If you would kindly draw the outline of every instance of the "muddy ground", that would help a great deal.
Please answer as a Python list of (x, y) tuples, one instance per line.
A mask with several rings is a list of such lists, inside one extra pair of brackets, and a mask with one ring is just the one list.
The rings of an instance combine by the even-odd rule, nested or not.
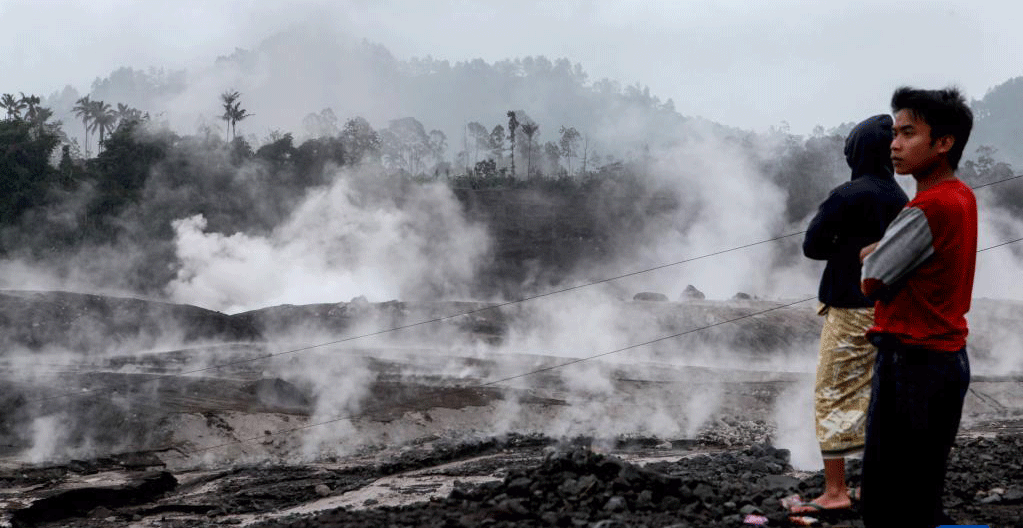
[[(588, 526), (742, 526), (749, 515), (762, 515), (770, 526), (792, 525), (780, 502), (792, 494), (815, 497), (824, 482), (813, 466), (813, 445), (808, 401), (819, 321), (811, 303), (755, 300), (663, 302), (617, 301), (607, 320), (620, 331), (597, 343), (578, 336), (564, 344), (557, 329), (529, 332), (553, 316), (540, 310), (475, 303), (368, 303), (360, 299), (338, 304), (276, 307), (233, 315), (134, 299), (47, 292), (0, 292), (0, 526)], [(963, 525), (1020, 526), (1023, 506), (1023, 383), (1012, 340), (999, 333), (1023, 320), (1019, 303), (980, 300), (972, 312), (974, 373), (960, 436), (951, 460), (946, 501), (950, 514)], [(821, 526), (858, 526), (856, 509), (815, 519)], [(401, 326), (403, 335), (361, 337)], [(852, 461), (848, 478), (856, 484), (859, 464)], [(638, 348), (631, 344), (677, 336)]]

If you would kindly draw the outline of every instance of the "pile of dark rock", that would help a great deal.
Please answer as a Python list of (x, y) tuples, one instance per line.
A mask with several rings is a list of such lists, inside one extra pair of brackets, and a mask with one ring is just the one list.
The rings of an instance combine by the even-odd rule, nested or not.
[[(651, 526), (691, 527), (742, 526), (749, 515), (763, 516), (772, 527), (792, 525), (781, 503), (782, 498), (814, 485), (785, 474), (791, 471), (788, 451), (758, 444), (741, 451), (699, 455), (669, 463), (656, 463), (642, 467), (580, 447), (552, 450), (537, 467), (511, 469), (501, 481), (471, 487), (457, 485), (449, 497), (420, 505), (359, 511), (335, 510), (304, 519), (271, 523), (262, 526), (316, 527), (333, 526), (445, 526), (458, 527), (481, 526), (495, 527), (546, 526), (600, 528)], [(856, 518), (855, 512), (847, 512), (850, 518)]]
[[(679, 528), (784, 526), (863, 527), (857, 503), (852, 509), (794, 517), (785, 509), (784, 500), (796, 495), (811, 500), (823, 491), (823, 474), (794, 472), (789, 463), (789, 452), (762, 443), (729, 450), (695, 442), (691, 447), (709, 451), (641, 466), (594, 451), (592, 439), (560, 441), (537, 435), (512, 435), (503, 439), (447, 440), (441, 438), (375, 464), (332, 470), (302, 466), (256, 466), (225, 471), (220, 477), (232, 476), (213, 495), (197, 502), (174, 494), (175, 478), (165, 471), (145, 472), (130, 485), (98, 486), (67, 490), (39, 500), (10, 518), (14, 526), (62, 526), (86, 528), (133, 524), (145, 517), (166, 514), (195, 514), (160, 523), (179, 528), (240, 523), (226, 514), (258, 515), (362, 488), (381, 476), (428, 468), (437, 468), (452, 460), (466, 460), (485, 453), (517, 454), (476, 465), (470, 464), (445, 475), (501, 475), (502, 479), (479, 485), (456, 484), (449, 496), (414, 505), (353, 510), (343, 508), (264, 521), (256, 527), (486, 527), (551, 526), (571, 528), (660, 527)], [(950, 456), (944, 502), (951, 517), (961, 525), (1020, 526), (1023, 515), (1023, 435), (1016, 433), (982, 438), (960, 437)], [(152, 468), (155, 458), (141, 455), (67, 467), (0, 473), (0, 483), (10, 486), (34, 487), (70, 472), (88, 474), (113, 468)], [(643, 437), (614, 447), (628, 452), (630, 446), (645, 454), (664, 441)], [(851, 486), (859, 485), (861, 468), (858, 460), (847, 461), (847, 477)]]
[(1005, 434), (993, 437), (959, 438), (950, 455), (945, 484), (944, 505), (959, 524), (975, 524), (995, 526), (1023, 526), (1023, 434)]
[[(822, 472), (801, 476), (790, 467), (788, 451), (756, 443), (743, 449), (691, 456), (675, 462), (655, 462), (642, 467), (595, 452), (584, 446), (552, 449), (539, 466), (510, 469), (502, 481), (476, 486), (457, 486), (447, 498), (410, 506), (357, 511), (340, 509), (297, 520), (284, 520), (262, 526), (314, 527), (409, 526), (489, 527), (550, 526), (578, 528), (654, 527), (687, 528), (755, 526), (746, 521), (760, 521), (765, 526), (799, 526), (801, 521), (824, 527), (862, 527), (858, 502), (850, 509), (793, 517), (782, 504), (784, 499), (796, 494), (808, 500), (822, 493), (824, 482)], [(1013, 434), (987, 438), (960, 438), (950, 455), (944, 500), (947, 512), (962, 525), (1019, 526), (1023, 517), (1023, 435)], [(848, 460), (846, 473), (850, 486), (859, 486), (861, 467), (858, 460)]]

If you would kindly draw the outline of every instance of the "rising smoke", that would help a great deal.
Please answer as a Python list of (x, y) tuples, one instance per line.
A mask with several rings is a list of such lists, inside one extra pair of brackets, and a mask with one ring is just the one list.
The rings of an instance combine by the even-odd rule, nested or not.
[(336, 302), (362, 296), (373, 302), (464, 297), (480, 259), (490, 251), (485, 229), (466, 221), (449, 189), (442, 184), (411, 185), (378, 173), (337, 171), (329, 187), (314, 189), (283, 224), (265, 236), (236, 233), (232, 235), (206, 231), (206, 221), (201, 215), (174, 221), (176, 254), (183, 265), (167, 288), (169, 296), (175, 301), (209, 307), (230, 313), (279, 304), (304, 304)]
[[(645, 221), (636, 229), (614, 226), (612, 259), (579, 264), (559, 284), (581, 284), (700, 257), (804, 229), (812, 210), (793, 220), (787, 202), (789, 191), (765, 170), (764, 160), (774, 155), (785, 138), (748, 135), (695, 119), (687, 121), (665, 107), (654, 114), (607, 95), (622, 107), (597, 118), (581, 113), (591, 101), (574, 92), (568, 102), (552, 98), (552, 85), (477, 88), (488, 94), (468, 93), (472, 79), (455, 78), (465, 86), (417, 84), (398, 74), (413, 67), (394, 58), (381, 46), (355, 42), (322, 30), (301, 28), (275, 36), (251, 51), (239, 50), (205, 70), (189, 72), (185, 88), (166, 96), (155, 109), (176, 130), (191, 132), (197, 126), (221, 135), (216, 96), (228, 87), (241, 91), (257, 117), (240, 124), (251, 144), (264, 143), (261, 130), (299, 130), (302, 116), (328, 107), (341, 116), (361, 116), (378, 125), (410, 115), (445, 131), (453, 144), (468, 119), (500, 124), (506, 108), (526, 108), (548, 141), (561, 124), (589, 128), (595, 144), (635, 166), (646, 195), (665, 197), (672, 207), (635, 213)], [(467, 219), (461, 204), (443, 182), (415, 183), (370, 169), (329, 167), (321, 185), (277, 203), (253, 192), (252, 209), (274, 211), (275, 221), (258, 229), (227, 229), (221, 220), (197, 214), (160, 218), (173, 233), (173, 242), (159, 254), (177, 263), (164, 290), (167, 300), (230, 313), (286, 304), (338, 303), (362, 297), (371, 302), (466, 299), (477, 289), (479, 268), (492, 254), (495, 244), (488, 227)], [(580, 358), (596, 356), (701, 325), (682, 316), (687, 326), (667, 328), (631, 302), (634, 292), (659, 292), (674, 302), (692, 284), (714, 301), (727, 301), (740, 292), (765, 300), (813, 297), (821, 267), (800, 257), (797, 237), (673, 266), (523, 304), (501, 345), (458, 350), (481, 357)], [(639, 433), (671, 437), (696, 435), (724, 401), (722, 383), (694, 385), (643, 403), (650, 412), (625, 416), (615, 411), (622, 366), (639, 363), (728, 370), (750, 367), (748, 354), (723, 340), (635, 348), (556, 371), (556, 395), (567, 403), (542, 423), (524, 420), (521, 402), (511, 397), (497, 408), (492, 425), (495, 432), (511, 431), (526, 424), (554, 435)], [(129, 240), (87, 249), (62, 264), (25, 258), (0, 262), (0, 287), (125, 292), (124, 274), (151, 254)], [(311, 390), (315, 402), (311, 423), (359, 413), (373, 376), (364, 361), (352, 355), (326, 354), (313, 361), (286, 363), (271, 372)], [(778, 399), (779, 442), (795, 450), (800, 465), (813, 466), (804, 432), (811, 432), (807, 386), (802, 382)], [(977, 296), (1023, 299), (1019, 284), (1008, 279), (1022, 272), (1018, 252), (1009, 249), (988, 253), (978, 259)], [(302, 438), (303, 456), (342, 451), (359, 431), (343, 420), (335, 427), (310, 429)], [(813, 348), (795, 342), (753, 366), (757, 369), (810, 375), (815, 359)], [(996, 243), (1023, 230), (1019, 220), (984, 206), (980, 246)], [(995, 338), (990, 362), (982, 362), (979, 370), (996, 373), (1023, 369), (1009, 329)], [(191, 159), (192, 165), (222, 172), (238, 191), (259, 186), (260, 168), (249, 166), (228, 168), (226, 159)], [(50, 415), (35, 421), (33, 460), (60, 452), (65, 441)], [(173, 186), (146, 188), (148, 203), (119, 217), (126, 222), (149, 222), (173, 196)], [(825, 167), (817, 176), (829, 189), (847, 178), (844, 168)], [(548, 377), (526, 377), (508, 385), (536, 391), (547, 390)], [(517, 374), (530, 364), (520, 361), (493, 375)], [(453, 373), (469, 379), (480, 373), (453, 364)], [(719, 336), (747, 323), (742, 321), (712, 331)], [(685, 306), (665, 305), (667, 310), (685, 311)], [(290, 339), (312, 340), (315, 336), (286, 336)], [(444, 69), (441, 64), (429, 63), (422, 68)], [(175, 175), (165, 168), (162, 182)]]

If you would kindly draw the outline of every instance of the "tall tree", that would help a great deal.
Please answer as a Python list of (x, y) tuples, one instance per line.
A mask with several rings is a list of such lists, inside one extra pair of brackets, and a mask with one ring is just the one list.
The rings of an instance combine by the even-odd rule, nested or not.
[(220, 117), (226, 122), (225, 141), (230, 141), (231, 133), (234, 128), (235, 118), (237, 113), (240, 109), (239, 107), (240, 103), (236, 103), (241, 94), (237, 91), (227, 91), (221, 94), (222, 105), (224, 109), (224, 114)]
[(567, 127), (561, 126), (560, 131), (561, 137), (559, 143), (560, 153), (567, 161), (568, 169), (568, 173), (572, 174), (572, 158), (577, 156), (577, 146), (580, 139), (580, 133), (573, 127)]
[(41, 101), (39, 97), (35, 95), (30, 95), (26, 96), (23, 92), (20, 92), (20, 102), (26, 110), (25, 118), (29, 121), (36, 121), (39, 108)]
[(237, 122), (244, 120), (244, 119), (253, 115), (248, 113), (247, 110), (240, 107), (240, 102), (236, 102), (231, 109), (231, 117), (230, 122), (232, 138), (237, 138), (236, 129)]
[(99, 139), (97, 145), (97, 153), (103, 144), (106, 133), (113, 131), (116, 120), (116, 116), (109, 105), (103, 101), (91, 101), (90, 106), (90, 116), (92, 123), (91, 128), (99, 133)]
[(587, 164), (589, 160), (592, 153), (589, 144), (589, 137), (587, 134), (583, 139), (582, 164), (581, 170), (584, 176), (587, 171)]
[(116, 121), (116, 128), (138, 123), (145, 119), (145, 115), (139, 110), (131, 107), (122, 103), (117, 103), (117, 108), (113, 111)]
[(431, 154), (430, 138), (422, 124), (412, 116), (390, 121), (388, 127), (381, 132), (381, 137), (384, 156), (391, 166), (404, 170), (413, 175), (419, 175), (423, 170), (422, 164), (424, 157)]
[(434, 158), (436, 164), (444, 162), (444, 153), (447, 148), (447, 139), (445, 134), (439, 130), (431, 130), (428, 135), (428, 143), (430, 151)]
[(473, 156), (473, 165), (479, 161), (479, 153), (480, 149), (487, 150), (491, 149), (491, 138), (490, 134), (483, 125), (477, 122), (470, 122), (467, 126), (469, 136), (472, 142)]
[(321, 138), (337, 136), (339, 132), (338, 123), (338, 118), (331, 108), (326, 108), (317, 113), (309, 113), (303, 120), (303, 125), (308, 135), (312, 138)]
[(509, 139), (511, 143), (510, 151), (511, 171), (512, 176), (515, 176), (515, 167), (514, 154), (516, 143), (516, 132), (519, 125), (516, 115), (514, 111), (508, 111), (507, 116), (509, 119)]
[(522, 130), (526, 137), (527, 178), (531, 176), (532, 148), (534, 141), (534, 136), (538, 133), (539, 125), (533, 122), (526, 122), (521, 125)]
[[(36, 132), (40, 133), (48, 126), (47, 121), (53, 116), (53, 112), (50, 108), (44, 107), (37, 107), (33, 112), (31, 116), (28, 120)], [(58, 135), (62, 136), (64, 140), (67, 140), (66, 135), (60, 130)]]
[(25, 211), (43, 203), (47, 200), (49, 187), (57, 178), (58, 173), (49, 163), (50, 157), (59, 142), (57, 135), (51, 129), (43, 129), (41, 133), (36, 132), (28, 121), (19, 118), (0, 121), (0, 225), (9, 225), (18, 220)]
[(490, 143), (491, 155), (495, 160), (499, 160), (503, 158), (505, 137), (504, 128), (502, 125), (498, 124), (493, 129), (490, 134)]
[(15, 98), (13, 94), (5, 93), (0, 98), (0, 106), (6, 109), (8, 120), (16, 120), (21, 118), (21, 111), (26, 106), (23, 100)]
[(89, 159), (89, 143), (88, 139), (91, 126), (92, 115), (91, 111), (92, 107), (92, 102), (87, 94), (86, 96), (79, 98), (73, 108), (74, 114), (82, 120), (84, 129), (85, 157)]
[(564, 169), (560, 166), (561, 151), (560, 146), (552, 142), (548, 142), (543, 146), (542, 153), (542, 160), (541, 171), (545, 170), (548, 175), (558, 175), (563, 174)]
[(355, 117), (347, 120), (341, 132), (341, 139), (344, 150), (352, 164), (379, 160), (381, 149), (381, 139), (379, 135), (372, 127), (367, 120), (361, 117)]

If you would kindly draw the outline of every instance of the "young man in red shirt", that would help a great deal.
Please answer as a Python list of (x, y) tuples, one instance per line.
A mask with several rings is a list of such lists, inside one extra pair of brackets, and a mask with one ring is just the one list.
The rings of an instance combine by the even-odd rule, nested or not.
[(890, 153), (896, 173), (913, 175), (917, 185), (916, 195), (888, 227), (881, 241), (864, 248), (861, 288), (866, 297), (875, 300), (875, 324), (866, 334), (878, 349), (868, 413), (863, 468), (862, 491), (864, 521), (867, 527), (929, 527), (951, 523), (943, 512), (941, 499), (948, 456), (956, 435), (970, 375), (966, 350), (967, 322), (965, 318), (971, 303), (977, 246), (977, 208), (972, 190), (954, 176), (972, 127), (973, 115), (958, 90), (920, 90), (900, 87), (893, 95), (894, 135)]

